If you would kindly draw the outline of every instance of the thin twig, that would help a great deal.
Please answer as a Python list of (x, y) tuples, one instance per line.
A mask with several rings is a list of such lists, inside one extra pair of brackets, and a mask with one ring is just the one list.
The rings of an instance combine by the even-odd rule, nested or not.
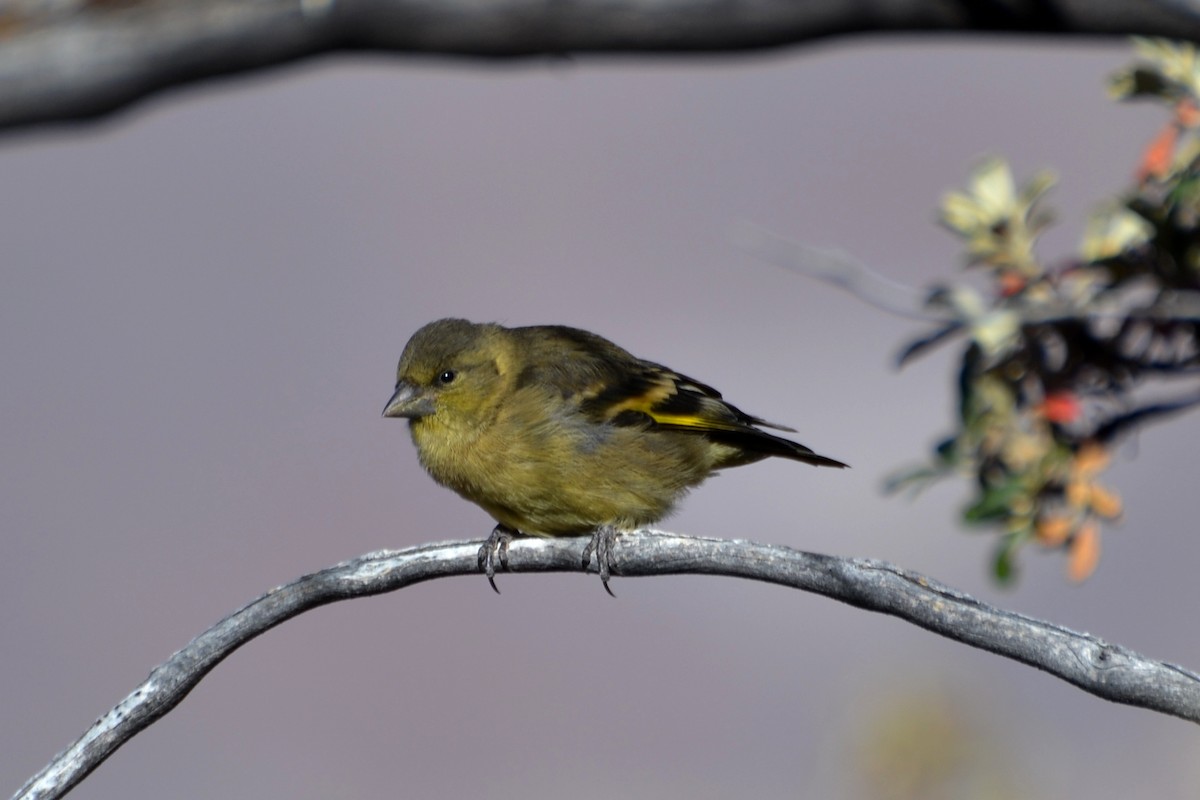
[(823, 281), (849, 293), (867, 304), (894, 315), (925, 322), (943, 323), (957, 320), (957, 316), (927, 306), (928, 293), (891, 279), (841, 251), (814, 247), (780, 236), (755, 223), (743, 222), (735, 225), (730, 234), (733, 244), (754, 257), (801, 275)]
[[(753, 223), (745, 222), (735, 225), (730, 234), (731, 242), (749, 255), (806, 277), (816, 279), (840, 289), (863, 302), (893, 315), (942, 326), (955, 325), (954, 331), (965, 329), (994, 308), (957, 302), (955, 287), (939, 287), (941, 291), (922, 290), (894, 280), (842, 251), (815, 247), (791, 240)], [(1020, 324), (1028, 325), (1083, 320), (1095, 322), (1118, 322), (1129, 319), (1157, 322), (1200, 322), (1200, 292), (1176, 290), (1162, 296), (1152, 286), (1072, 303), (1064, 301), (1005, 306), (1018, 314)]]
[[(1102, 698), (1200, 722), (1200, 675), (1175, 665), (1153, 660), (1093, 636), (985, 604), (925, 576), (881, 561), (835, 557), (746, 541), (695, 538), (654, 531), (620, 534), (611, 555), (614, 576), (704, 574), (748, 578), (821, 594), (866, 609), (893, 615), (948, 638), (1042, 669)], [(63, 796), (129, 739), (175, 707), (208, 672), (243, 644), (296, 615), (328, 603), (387, 592), (435, 578), (478, 574), (479, 541), (432, 544), (396, 551), (380, 551), (313, 573), (270, 591), (216, 624), (152, 671), (148, 678), (16, 793), (13, 800), (44, 800)], [(589, 537), (575, 539), (516, 539), (507, 550), (512, 572), (580, 572), (581, 555)]]

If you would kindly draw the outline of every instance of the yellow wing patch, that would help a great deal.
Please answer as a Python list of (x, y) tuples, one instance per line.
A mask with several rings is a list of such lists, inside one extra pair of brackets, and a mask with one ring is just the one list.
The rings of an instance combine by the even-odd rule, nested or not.
[(635, 393), (609, 405), (605, 415), (612, 419), (624, 412), (632, 411), (646, 415), (659, 425), (700, 430), (740, 431), (746, 428), (729, 407), (708, 389), (687, 381), (673, 373), (666, 372), (653, 375), (652, 379), (644, 381)]

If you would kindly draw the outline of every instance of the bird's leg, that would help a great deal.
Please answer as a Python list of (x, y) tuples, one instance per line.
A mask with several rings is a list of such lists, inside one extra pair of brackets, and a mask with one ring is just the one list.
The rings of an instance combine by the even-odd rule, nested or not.
[(496, 593), (500, 593), (494, 581), (495, 567), (497, 559), (502, 570), (508, 571), (508, 546), (517, 532), (507, 526), (498, 523), (478, 552), (478, 568), (485, 573), (490, 585)]
[(593, 551), (596, 555), (597, 567), (605, 590), (611, 597), (616, 597), (609, 586), (611, 555), (617, 533), (616, 529), (611, 526), (606, 525), (598, 528), (594, 531), (582, 554), (582, 566), (585, 571), (588, 568)]

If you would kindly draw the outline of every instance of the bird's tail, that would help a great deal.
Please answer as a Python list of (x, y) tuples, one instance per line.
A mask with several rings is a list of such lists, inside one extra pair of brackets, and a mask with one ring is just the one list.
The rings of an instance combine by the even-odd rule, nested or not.
[(818, 454), (806, 446), (782, 437), (754, 428), (747, 428), (737, 431), (710, 433), (711, 438), (733, 446), (745, 453), (747, 463), (771, 456), (777, 456), (806, 463), (815, 466), (845, 468), (850, 466), (840, 461)]

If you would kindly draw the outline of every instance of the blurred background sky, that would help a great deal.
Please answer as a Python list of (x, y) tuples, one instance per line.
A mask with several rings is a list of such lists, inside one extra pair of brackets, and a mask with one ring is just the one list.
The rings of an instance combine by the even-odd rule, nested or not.
[[(948, 482), (913, 502), (880, 495), (884, 475), (923, 458), (951, 421), (953, 347), (897, 373), (891, 357), (917, 328), (825, 286), (746, 257), (728, 243), (731, 225), (746, 219), (808, 244), (842, 248), (898, 281), (920, 286), (959, 273), (959, 243), (934, 224), (937, 202), (987, 153), (1008, 156), (1021, 179), (1048, 165), (1062, 176), (1051, 197), (1062, 221), (1042, 242), (1045, 255), (1069, 254), (1092, 204), (1127, 185), (1141, 149), (1166, 118), (1156, 106), (1111, 104), (1103, 82), (1132, 55), (1126, 44), (863, 38), (739, 59), (557, 61), (515, 66), (388, 58), (333, 59), (171, 94), (100, 126), (0, 138), (0, 414), (0, 687), (0, 792), (11, 792), (193, 636), (275, 584), (374, 549), (487, 535), (492, 524), (482, 511), (436, 486), (420, 469), (403, 423), (380, 418), (403, 342), (423, 323), (448, 314), (511, 324), (572, 323), (716, 386), (746, 411), (796, 426), (799, 440), (855, 467), (838, 473), (778, 460), (728, 472), (695, 492), (662, 528), (694, 535), (752, 538), (827, 553), (888, 559), (1010, 608), (1082, 629), (1154, 656), (1200, 669), (1198, 546), (1185, 489), (1194, 478), (1195, 414), (1149, 430), (1121, 448), (1108, 480), (1126, 500), (1125, 524), (1105, 530), (1103, 563), (1087, 584), (1068, 585), (1061, 556), (1025, 552), (1016, 589), (996, 589), (988, 575), (993, 538), (955, 526), (965, 486)], [(482, 577), (445, 580), (312, 611), (259, 638), (219, 666), (177, 709), (128, 744), (74, 791), (78, 798), (176, 797), (819, 798), (1195, 798), (1200, 781), (1200, 747), (1194, 726), (1155, 713), (1111, 705), (1034, 670), (817, 596), (718, 577), (614, 579), (615, 602), (591, 575), (503, 576), (497, 598)]]

